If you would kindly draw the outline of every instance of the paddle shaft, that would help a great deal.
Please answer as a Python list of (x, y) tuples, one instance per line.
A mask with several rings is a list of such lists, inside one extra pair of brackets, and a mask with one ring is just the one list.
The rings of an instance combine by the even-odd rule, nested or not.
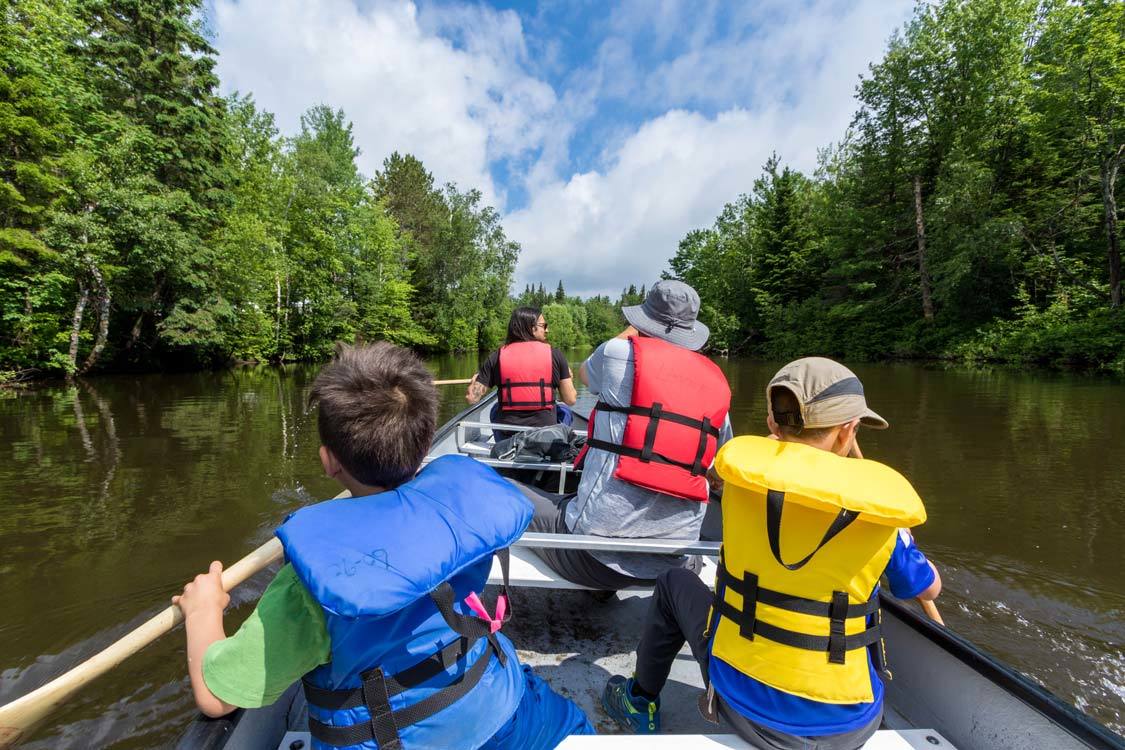
[(472, 378), (466, 378), (464, 379), (458, 379), (436, 380), (433, 381), (433, 385), (437, 386), (442, 385), (455, 385), (468, 384), (472, 382)]
[[(34, 691), (0, 707), (0, 750), (13, 747), (47, 716), (90, 682), (109, 671), (172, 629), (184, 619), (179, 606), (168, 607), (94, 656)], [(222, 588), (228, 592), (282, 556), (282, 546), (277, 536), (273, 538), (222, 572)]]

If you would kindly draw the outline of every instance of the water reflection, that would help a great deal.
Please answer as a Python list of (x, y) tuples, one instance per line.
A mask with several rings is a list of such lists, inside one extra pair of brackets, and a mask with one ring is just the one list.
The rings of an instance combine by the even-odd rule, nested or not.
[[(219, 373), (106, 377), (0, 395), (0, 597), (7, 615), (0, 617), (0, 702), (9, 700), (84, 659), (151, 613), (190, 576), (216, 558), (233, 561), (264, 540), (288, 511), (336, 492), (316, 461), (316, 426), (305, 400), (315, 367), (243, 368)], [(861, 432), (865, 453), (902, 469), (925, 497), (931, 520), (917, 534), (943, 570), (948, 586), (941, 602), (947, 623), (1121, 731), (1125, 673), (1125, 582), (1121, 539), (1125, 538), (1125, 476), (1122, 472), (1125, 390), (1120, 381), (1055, 374), (931, 369), (914, 365), (856, 366), (872, 406), (891, 421), (892, 430)], [(173, 737), (192, 711), (183, 670), (182, 635), (165, 639), (90, 687), (29, 748), (68, 744), (149, 747)], [(765, 418), (764, 387), (780, 363), (719, 360), (735, 395), (732, 416), (737, 432), (762, 432)], [(469, 377), (477, 358), (447, 357), (430, 362), (437, 378)], [(463, 408), (464, 387), (450, 386), (441, 390), (443, 420)], [(268, 575), (238, 594), (232, 625), (245, 615)]]

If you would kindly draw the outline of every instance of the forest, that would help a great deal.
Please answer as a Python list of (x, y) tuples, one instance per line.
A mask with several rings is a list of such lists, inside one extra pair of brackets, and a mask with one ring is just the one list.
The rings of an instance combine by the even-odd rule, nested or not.
[(704, 301), (701, 318), (712, 327), (714, 349), (778, 357), (812, 353), (865, 358), (934, 358), (1091, 367), (1125, 371), (1125, 341), (1118, 199), (1125, 146), (1125, 3), (1108, 0), (948, 0), (919, 3), (909, 24), (890, 40), (884, 58), (872, 66), (857, 87), (858, 110), (842, 140), (820, 151), (815, 173), (806, 176), (773, 156), (748, 191), (725, 206), (710, 228), (690, 232), (681, 242), (667, 273), (695, 285)]
[(520, 247), (506, 237), (498, 214), (476, 190), (438, 184), (418, 159), (393, 153), (371, 179), (359, 174), (351, 125), (343, 112), (320, 105), (307, 109), (298, 134), (286, 138), (249, 95), (219, 96), (215, 54), (202, 30), (201, 4), (193, 0), (23, 0), (4, 4), (0, 24), (0, 362), (1, 380), (38, 375), (79, 374), (98, 368), (149, 369), (213, 366), (233, 361), (316, 360), (329, 355), (336, 340), (385, 339), (428, 350), (472, 350), (493, 345), (502, 337), (512, 302), (508, 292)]
[[(506, 236), (500, 214), (473, 188), (441, 183), (411, 154), (390, 153), (374, 176), (360, 174), (351, 124), (344, 112), (322, 105), (308, 108), (295, 135), (285, 136), (248, 93), (221, 96), (201, 0), (19, 0), (0, 10), (0, 381), (83, 373), (98, 369), (141, 370), (211, 367), (239, 361), (323, 360), (337, 341), (386, 339), (427, 352), (487, 350), (502, 341), (509, 312), (516, 303), (542, 305), (556, 346), (593, 345), (621, 330), (620, 305), (640, 303), (645, 289), (627, 285), (619, 299), (574, 297), (539, 284), (511, 294), (520, 246)], [(668, 273), (699, 289), (713, 352), (776, 357), (813, 353), (862, 358), (910, 357), (1070, 365), (1125, 370), (1118, 194), (1125, 148), (1125, 3), (1102, 0), (943, 0), (918, 3), (912, 19), (857, 84), (857, 111), (847, 132), (820, 152), (814, 174), (801, 174), (775, 156), (708, 228), (691, 231), (671, 253)]]

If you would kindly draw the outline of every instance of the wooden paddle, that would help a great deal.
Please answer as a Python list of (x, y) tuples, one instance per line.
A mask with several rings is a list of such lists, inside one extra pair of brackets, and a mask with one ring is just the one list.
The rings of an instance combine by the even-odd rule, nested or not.
[[(94, 656), (34, 691), (5, 705), (0, 707), (0, 750), (13, 747), (47, 716), (93, 680), (109, 671), (172, 629), (184, 619), (179, 606), (168, 607)], [(222, 588), (228, 592), (281, 557), (283, 552), (280, 540), (273, 536), (270, 540), (222, 572)]]
[(433, 381), (433, 385), (437, 386), (442, 385), (453, 385), (468, 384), (472, 382), (472, 378), (466, 378), (464, 379), (458, 379), (436, 380)]

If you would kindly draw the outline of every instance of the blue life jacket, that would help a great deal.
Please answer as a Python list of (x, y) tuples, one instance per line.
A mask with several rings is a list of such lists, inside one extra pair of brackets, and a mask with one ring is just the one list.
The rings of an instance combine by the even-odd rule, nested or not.
[(331, 644), (331, 661), (310, 672), (304, 680), (314, 747), (323, 749), (345, 747), (413, 750), (480, 747), (512, 717), (524, 694), (525, 682), (513, 644), (490, 623), (473, 615), (464, 598), (486, 586), (494, 551), (498, 552), (506, 572), (507, 549), (529, 525), (534, 509), (524, 496), (491, 469), (463, 455), (438, 457), (414, 479), (395, 490), (368, 497), (328, 501), (296, 511), (276, 532), (298, 577), (323, 608)]

